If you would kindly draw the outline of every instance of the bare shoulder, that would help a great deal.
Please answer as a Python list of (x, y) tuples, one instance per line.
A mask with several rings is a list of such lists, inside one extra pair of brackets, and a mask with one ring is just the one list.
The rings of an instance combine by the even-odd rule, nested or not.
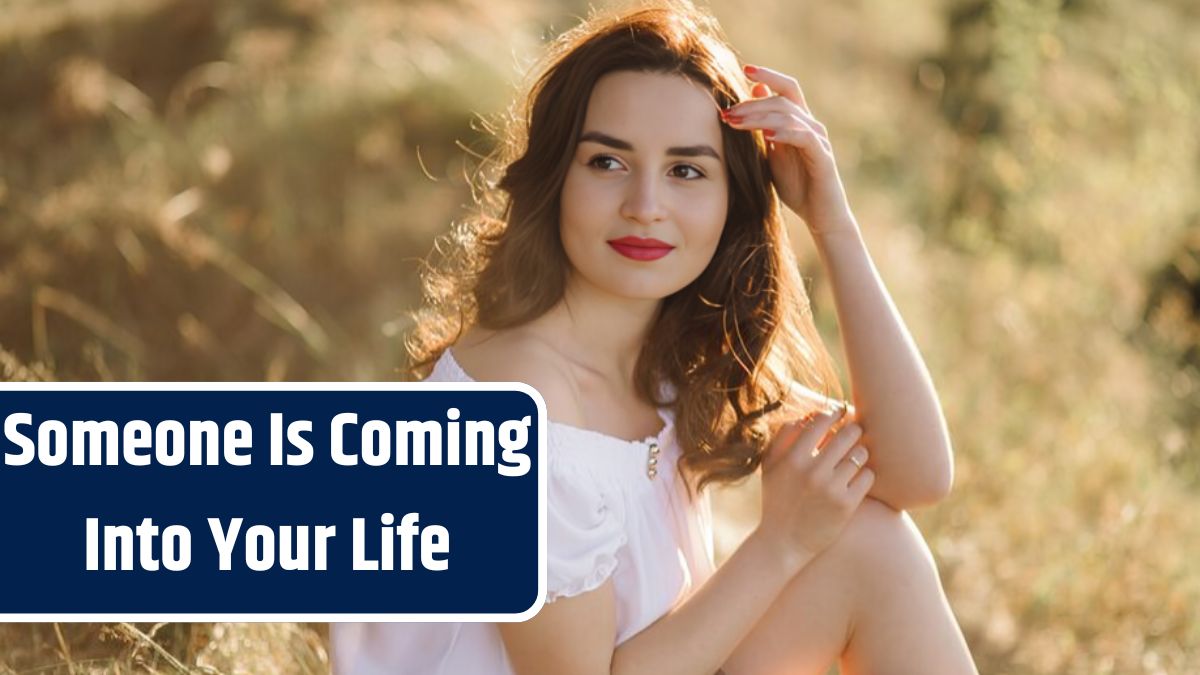
[(531, 332), (516, 329), (488, 332), (474, 329), (453, 347), (454, 358), (471, 378), (478, 381), (509, 381), (522, 382), (536, 388), (545, 401), (549, 418), (559, 422), (579, 426), (584, 424), (583, 408), (578, 386), (573, 375), (570, 362), (550, 344)]

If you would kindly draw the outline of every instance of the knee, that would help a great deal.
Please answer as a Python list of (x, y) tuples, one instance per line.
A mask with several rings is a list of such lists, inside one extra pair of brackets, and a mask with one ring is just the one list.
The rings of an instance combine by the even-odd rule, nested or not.
[(841, 549), (841, 555), (848, 558), (847, 562), (868, 576), (875, 576), (890, 568), (902, 567), (910, 569), (913, 565), (934, 566), (932, 554), (922, 535), (909, 514), (894, 509), (882, 502), (867, 496), (851, 518), (835, 546)]

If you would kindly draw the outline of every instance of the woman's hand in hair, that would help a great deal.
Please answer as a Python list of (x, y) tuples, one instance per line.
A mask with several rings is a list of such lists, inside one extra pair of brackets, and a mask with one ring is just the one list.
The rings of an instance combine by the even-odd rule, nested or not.
[(833, 543), (867, 494), (874, 481), (874, 472), (865, 466), (868, 456), (866, 448), (860, 444), (863, 429), (851, 421), (835, 429), (845, 411), (844, 407), (837, 411), (822, 413), (782, 427), (773, 440), (763, 461), (762, 498), (762, 518), (754, 535), (774, 546), (785, 563), (798, 570)]
[(762, 131), (769, 148), (768, 157), (776, 190), (782, 202), (803, 218), (814, 236), (842, 229), (857, 228), (837, 168), (827, 130), (813, 115), (795, 78), (764, 67), (746, 66), (745, 71), (748, 78), (755, 82), (752, 92), (753, 98), (732, 106), (721, 114), (725, 122), (736, 129)]

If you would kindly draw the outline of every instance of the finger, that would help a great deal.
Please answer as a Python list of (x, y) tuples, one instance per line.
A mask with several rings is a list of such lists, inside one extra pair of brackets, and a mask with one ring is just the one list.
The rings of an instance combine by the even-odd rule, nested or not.
[(833, 474), (834, 485), (849, 485), (854, 476), (866, 468), (869, 457), (869, 452), (866, 447), (860, 444), (855, 444), (840, 463), (835, 467)]
[(812, 128), (825, 142), (829, 140), (828, 130), (825, 125), (788, 101), (786, 109), (750, 110), (743, 112), (732, 112), (722, 118), (728, 120), (740, 119), (746, 121), (752, 120), (756, 113), (775, 112), (782, 113), (788, 122), (787, 126), (805, 127)]
[(864, 467), (851, 481), (848, 486), (848, 495), (856, 505), (864, 499), (875, 482), (875, 473), (870, 467)]
[(847, 407), (848, 409), (846, 418), (853, 421), (858, 421), (857, 408), (848, 401), (838, 403)]
[(748, 115), (744, 117), (734, 116), (729, 116), (725, 118), (727, 124), (735, 128), (746, 130), (760, 129), (773, 131), (766, 136), (776, 141), (781, 141), (780, 133), (789, 129), (805, 130), (813, 133), (818, 139), (819, 145), (828, 152), (832, 153), (831, 145), (826, 137), (822, 135), (820, 131), (810, 125), (808, 121), (796, 114), (773, 111)]
[(834, 467), (844, 460), (851, 449), (862, 439), (863, 429), (858, 424), (848, 424), (828, 440), (821, 448), (816, 464), (816, 470), (833, 472)]
[(829, 411), (838, 417), (834, 424), (818, 442), (818, 451), (822, 447), (842, 429), (847, 425), (855, 421), (853, 407), (849, 405), (848, 401), (830, 401)]
[(796, 463), (806, 463), (819, 454), (817, 443), (833, 426), (845, 412), (844, 408), (832, 413), (823, 413), (814, 417), (811, 423), (804, 427), (802, 432), (795, 442), (791, 446), (792, 451), (790, 455)]
[(763, 459), (763, 465), (765, 469), (771, 468), (782, 458), (788, 455), (791, 448), (804, 430), (804, 425), (808, 423), (810, 419), (803, 419), (787, 423), (780, 428), (766, 452)]
[(852, 423), (858, 423), (859, 421), (856, 415), (856, 409), (846, 401), (835, 402), (835, 411), (837, 406), (846, 407), (846, 412), (841, 417), (838, 422), (831, 431), (829, 435), (835, 434), (848, 425)]
[(813, 128), (824, 138), (828, 138), (828, 129), (809, 112), (804, 110), (791, 101), (781, 96), (773, 96), (767, 98), (744, 101), (723, 110), (721, 114), (723, 119), (749, 119), (751, 115), (774, 111), (796, 116)]
[(807, 150), (803, 155), (813, 168), (832, 162), (833, 158), (833, 151), (828, 141), (822, 138), (812, 129), (787, 128), (779, 129), (768, 128), (763, 130), (763, 134), (768, 140), (793, 146)]
[(794, 78), (774, 70), (758, 66), (748, 65), (743, 68), (745, 73), (752, 81), (764, 83), (777, 92), (801, 106), (807, 112), (809, 109), (798, 81)]

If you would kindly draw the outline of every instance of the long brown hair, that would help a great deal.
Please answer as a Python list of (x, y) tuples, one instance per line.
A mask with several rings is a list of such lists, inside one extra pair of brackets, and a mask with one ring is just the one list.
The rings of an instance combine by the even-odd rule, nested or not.
[[(543, 315), (562, 298), (569, 268), (559, 233), (560, 194), (581, 130), (593, 86), (604, 74), (619, 71), (678, 74), (708, 89), (723, 108), (750, 96), (737, 59), (713, 17), (684, 1), (668, 1), (619, 13), (595, 15), (554, 42), (520, 106), (510, 110), (499, 148), (482, 167), (478, 211), (439, 243), (440, 256), (425, 269), (425, 301), (408, 340), (412, 376), (425, 377), (434, 362), (473, 323), (492, 330), (519, 326)], [(708, 267), (690, 285), (666, 298), (639, 356), (635, 371), (636, 389), (645, 402), (674, 409), (677, 437), (684, 454), (679, 469), (698, 490), (711, 482), (733, 482), (756, 471), (768, 442), (770, 413), (781, 407), (793, 382), (840, 400), (841, 388), (829, 356), (812, 321), (811, 306), (799, 275), (770, 175), (765, 145), (759, 135), (720, 125), (729, 182), (729, 210), (717, 251)], [(673, 392), (673, 400), (662, 400), (663, 390)], [(488, 182), (490, 168), (500, 179)]]

